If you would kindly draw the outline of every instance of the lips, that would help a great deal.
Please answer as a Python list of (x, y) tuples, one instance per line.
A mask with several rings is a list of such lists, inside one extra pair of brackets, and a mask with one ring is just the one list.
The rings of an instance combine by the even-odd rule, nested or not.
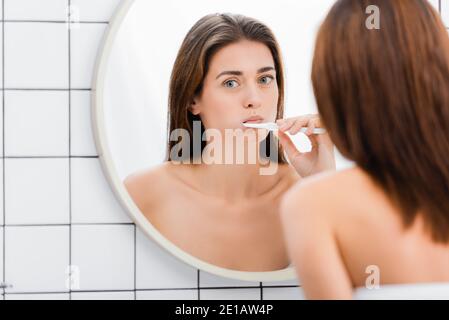
[(258, 123), (263, 122), (264, 119), (262, 117), (258, 116), (252, 116), (248, 118), (241, 122), (246, 123)]

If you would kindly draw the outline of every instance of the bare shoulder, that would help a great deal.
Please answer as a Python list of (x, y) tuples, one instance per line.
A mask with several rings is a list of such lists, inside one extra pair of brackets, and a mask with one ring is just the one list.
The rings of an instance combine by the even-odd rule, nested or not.
[(340, 253), (339, 243), (336, 236), (336, 221), (348, 220), (339, 214), (338, 210), (343, 210), (340, 205), (342, 194), (352, 189), (352, 185), (360, 178), (359, 173), (351, 168), (343, 171), (335, 171), (323, 172), (303, 179), (287, 192), (281, 202), (281, 220), (289, 254), (299, 278), (302, 279), (302, 285), (307, 297), (313, 299), (317, 298), (332, 299), (337, 297), (347, 299), (351, 297), (351, 281)]
[(303, 179), (297, 183), (287, 192), (283, 198), (282, 203), (283, 212), (304, 216), (312, 212), (314, 217), (328, 215), (336, 212), (344, 211), (354, 204), (354, 199), (359, 199), (368, 193), (366, 192), (373, 188), (373, 184), (367, 175), (359, 168), (355, 167), (339, 171), (328, 171), (311, 176)]
[[(295, 189), (319, 191), (321, 190), (326, 191), (337, 186), (341, 186), (345, 187), (349, 185), (362, 184), (366, 182), (367, 176), (361, 169), (357, 167), (347, 169), (338, 171), (327, 171), (308, 177), (302, 179), (301, 183), (296, 186)], [(343, 191), (345, 188), (338, 188), (339, 191)]]
[(171, 172), (173, 164), (166, 162), (155, 167), (140, 170), (132, 173), (124, 179), (124, 185), (131, 197), (140, 209), (143, 210), (153, 206), (156, 202), (160, 202), (169, 195), (168, 191), (173, 180)]

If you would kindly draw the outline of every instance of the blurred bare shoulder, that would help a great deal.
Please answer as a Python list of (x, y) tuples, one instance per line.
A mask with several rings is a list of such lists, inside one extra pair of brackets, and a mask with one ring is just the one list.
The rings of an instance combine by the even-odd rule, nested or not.
[(342, 218), (344, 213), (347, 213), (349, 208), (353, 208), (358, 205), (362, 208), (366, 206), (367, 196), (373, 191), (377, 190), (370, 178), (360, 169), (355, 167), (339, 171), (326, 171), (303, 179), (292, 187), (284, 196), (282, 202), (283, 212), (292, 218), (307, 219), (306, 215), (313, 212), (314, 218), (320, 216), (331, 222), (331, 215), (335, 213), (339, 220)]
[(172, 165), (168, 161), (155, 167), (139, 170), (128, 175), (123, 182), (129, 194), (136, 204), (143, 212), (155, 207), (159, 203), (160, 203), (170, 195), (170, 186), (172, 178), (170, 172)]
[(347, 193), (352, 187), (348, 188), (352, 173), (345, 170), (345, 172), (326, 171), (303, 179), (288, 191), (281, 201), (281, 219), (289, 255), (299, 278), (302, 279), (302, 285), (308, 298), (321, 297), (342, 297), (349, 298), (351, 294), (351, 281), (342, 258), (335, 235), (335, 224), (347, 219), (340, 214), (335, 214), (346, 210), (338, 204), (343, 199), (342, 194)]

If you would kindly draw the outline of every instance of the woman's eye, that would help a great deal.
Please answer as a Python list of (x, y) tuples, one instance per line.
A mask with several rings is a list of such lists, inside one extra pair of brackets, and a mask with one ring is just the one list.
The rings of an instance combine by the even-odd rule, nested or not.
[(224, 82), (224, 86), (228, 88), (234, 88), (238, 86), (238, 84), (236, 80), (228, 80)]
[(264, 84), (265, 85), (269, 84), (274, 78), (271, 76), (264, 76), (259, 79), (260, 83)]

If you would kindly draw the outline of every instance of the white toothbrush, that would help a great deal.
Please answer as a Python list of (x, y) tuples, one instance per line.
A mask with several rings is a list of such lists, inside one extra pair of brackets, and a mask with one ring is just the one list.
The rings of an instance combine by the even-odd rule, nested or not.
[[(244, 126), (250, 128), (264, 129), (272, 131), (275, 131), (279, 129), (279, 127), (276, 123), (272, 122), (268, 122), (266, 123), (243, 123)], [(326, 130), (322, 128), (316, 128), (314, 129), (313, 130), (313, 134), (322, 134), (326, 133)], [(306, 133), (307, 129), (308, 128), (304, 127), (300, 129), (300, 132), (305, 133)]]

